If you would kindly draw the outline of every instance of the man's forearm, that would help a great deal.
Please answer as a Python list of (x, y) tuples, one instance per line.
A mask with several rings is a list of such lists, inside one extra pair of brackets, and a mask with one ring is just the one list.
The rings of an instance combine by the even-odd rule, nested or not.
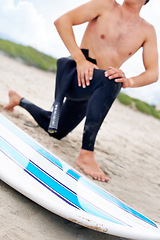
[(84, 89), (85, 87), (90, 85), (90, 80), (92, 80), (93, 76), (93, 69), (98, 67), (94, 64), (86, 60), (86, 59), (80, 48), (78, 46), (76, 42), (73, 30), (73, 26), (76, 25), (71, 19), (73, 19), (67, 15), (63, 15), (63, 16), (56, 20), (54, 23), (61, 38), (63, 42), (69, 51), (74, 60), (75, 60), (77, 68), (78, 86), (81, 87), (81, 85)]
[(81, 51), (76, 42), (72, 26), (72, 24), (69, 18), (65, 15), (55, 21), (54, 23), (61, 38), (63, 42), (67, 48), (73, 58), (76, 62), (80, 61), (81, 59), (85, 59), (84, 56)]
[(158, 79), (158, 70), (151, 71), (147, 70), (149, 71), (146, 71), (139, 75), (135, 77), (128, 78), (128, 87), (134, 88), (139, 87), (145, 86), (153, 83), (157, 81)]
[(155, 68), (151, 70), (147, 70), (141, 74), (135, 77), (133, 77), (127, 78), (121, 69), (110, 67), (109, 68), (109, 69), (105, 71), (105, 76), (109, 78), (110, 80), (114, 80), (116, 82), (122, 82), (123, 86), (123, 88), (133, 88), (140, 87), (151, 84), (157, 81), (158, 79), (158, 67)]

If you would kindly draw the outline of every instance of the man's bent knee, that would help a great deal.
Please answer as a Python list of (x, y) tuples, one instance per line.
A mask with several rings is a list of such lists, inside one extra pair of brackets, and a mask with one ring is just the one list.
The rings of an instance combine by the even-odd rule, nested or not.
[(57, 132), (53, 132), (55, 133), (48, 133), (50, 136), (58, 140), (60, 140), (66, 136), (63, 136)]

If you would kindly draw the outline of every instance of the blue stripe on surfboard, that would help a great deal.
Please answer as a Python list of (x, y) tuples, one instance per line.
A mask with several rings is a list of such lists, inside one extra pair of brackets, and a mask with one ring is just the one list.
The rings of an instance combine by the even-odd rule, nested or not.
[(78, 207), (76, 206), (70, 202), (65, 199), (55, 191), (54, 190), (50, 188), (42, 182), (28, 171), (16, 161), (10, 156), (5, 152), (1, 150), (3, 149), (0, 149), (0, 152), (4, 153), (3, 154), (17, 165), (27, 173), (35, 179), (41, 184), (45, 187), (50, 191), (60, 198), (67, 203), (72, 206), (76, 208)]
[(132, 214), (132, 215), (137, 217), (142, 220), (148, 223), (157, 228), (159, 227), (155, 224), (155, 223), (138, 212), (128, 206), (111, 195), (90, 182), (85, 180), (82, 178), (81, 177), (80, 181), (82, 184), (88, 187), (101, 196), (102, 196), (107, 199), (112, 203), (117, 206), (118, 206), (125, 211)]
[(71, 169), (70, 169), (67, 171), (68, 175), (72, 176), (74, 179), (78, 181), (79, 180), (81, 184), (82, 184), (101, 196), (105, 198), (115, 205), (119, 207), (125, 211), (132, 214), (132, 215), (137, 217), (142, 220), (148, 223), (157, 228), (158, 228), (156, 224), (152, 221), (141, 214), (133, 209), (126, 205), (122, 202), (117, 199), (102, 189), (90, 182), (83, 178), (74, 171)]
[(21, 166), (24, 168), (26, 168), (29, 163), (29, 160), (22, 155), (18, 154), (20, 153), (18, 152), (9, 146), (9, 145), (0, 135), (0, 150), (5, 153), (10, 154), (8, 155), (12, 157), (14, 154), (14, 159), (16, 159), (16, 162)]
[(50, 154), (39, 145), (35, 142), (34, 141), (32, 138), (27, 135), (28, 134), (23, 133), (23, 131), (17, 127), (12, 123), (0, 115), (0, 123), (1, 123), (14, 133), (14, 134), (20, 138), (26, 143), (33, 148), (42, 155), (49, 160), (54, 164), (61, 169), (63, 169), (62, 166), (61, 162), (56, 158)]
[[(59, 195), (57, 196), (61, 195), (61, 198), (67, 202), (73, 203), (76, 207), (85, 211), (88, 213), (96, 216), (114, 223), (122, 225), (128, 225), (126, 224), (121, 222), (120, 220), (116, 219), (108, 214), (108, 215), (89, 203), (82, 199), (81, 200), (81, 201), (85, 207), (85, 208), (81, 206), (77, 197), (72, 191), (68, 190), (69, 189), (63, 186), (65, 185), (60, 185), (55, 179), (43, 171), (35, 165), (28, 159), (20, 153), (13, 147), (0, 137), (0, 141), (1, 151), (10, 158), (15, 159), (15, 157), (19, 165), (21, 165), (24, 169), (26, 171), (45, 186), (49, 187), (51, 190), (55, 191)], [(26, 167), (26, 163), (28, 163), (27, 165)]]
[(62, 186), (58, 183), (50, 176), (46, 174), (35, 166), (33, 163), (31, 163), (29, 159), (28, 159), (20, 153), (13, 147), (3, 139), (0, 136), (0, 147), (2, 150), (4, 152), (10, 157), (16, 161), (24, 170), (26, 170), (41, 180), (43, 179), (43, 182), (48, 185), (51, 189), (55, 189), (58, 194), (59, 192), (59, 195), (62, 191), (63, 195), (61, 196), (65, 197), (65, 195), (67, 195), (67, 199), (74, 203), (76, 206), (80, 207), (76, 197), (75, 198), (75, 194), (71, 193), (69, 190)]
[(119, 207), (125, 211), (132, 214), (133, 215), (146, 222), (157, 228), (158, 228), (156, 224), (152, 221), (141, 214), (133, 209), (126, 205), (122, 202), (117, 199), (108, 193), (91, 182), (87, 181), (79, 175), (74, 171), (71, 169), (70, 169), (67, 171), (68, 175), (72, 176), (74, 179), (78, 181), (79, 180), (81, 184), (82, 184), (101, 196), (105, 198), (115, 205)]
[[(96, 192), (100, 195), (104, 197), (111, 202), (122, 209), (140, 219), (153, 226), (157, 228), (157, 225), (149, 219), (142, 215), (136, 211), (129, 207), (125, 204), (119, 200), (108, 193), (101, 189), (97, 186), (86, 179), (83, 178), (72, 170), (72, 169), (68, 170), (67, 173), (77, 181), (80, 179), (81, 182), (88, 187)], [(62, 163), (44, 149), (39, 145), (34, 142), (31, 137), (27, 136), (27, 134), (23, 133), (23, 131), (18, 128), (14, 126), (14, 124), (9, 121), (0, 114), (0, 122), (14, 133), (24, 141), (30, 146), (45, 157), (54, 164), (61, 169), (63, 169), (63, 167)]]
[(32, 161), (30, 160), (29, 160), (32, 165), (33, 165), (38, 169), (43, 172), (51, 178), (55, 180), (58, 184), (62, 185), (63, 187), (67, 189), (75, 195), (76, 195), (76, 192), (75, 192), (63, 184), (58, 180), (48, 173), (43, 169)]
[(36, 180), (42, 185), (57, 196), (64, 201), (73, 207), (77, 208), (77, 206), (76, 206), (70, 202), (68, 201), (55, 191), (49, 187), (41, 181), (35, 176), (25, 169), (23, 169), (23, 170)]
[(69, 169), (66, 173), (76, 180), (78, 181), (82, 176), (81, 176), (74, 171), (73, 169)]

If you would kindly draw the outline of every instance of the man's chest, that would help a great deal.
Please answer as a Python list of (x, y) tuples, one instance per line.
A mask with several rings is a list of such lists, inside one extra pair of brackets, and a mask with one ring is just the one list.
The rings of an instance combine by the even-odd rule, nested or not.
[(140, 25), (141, 24), (136, 24), (126, 23), (117, 18), (117, 17), (112, 16), (109, 18), (101, 18), (97, 23), (97, 28), (100, 41), (104, 48), (110, 49), (117, 54), (125, 57), (126, 58), (134, 54), (142, 45), (144, 41), (144, 34)]

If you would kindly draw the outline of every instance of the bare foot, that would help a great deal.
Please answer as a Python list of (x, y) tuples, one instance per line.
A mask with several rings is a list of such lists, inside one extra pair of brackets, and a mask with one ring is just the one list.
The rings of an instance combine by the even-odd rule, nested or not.
[(93, 179), (104, 182), (108, 182), (110, 180), (105, 174), (99, 167), (95, 160), (94, 156), (94, 152), (85, 150), (82, 149), (76, 161), (77, 166), (79, 166), (85, 174), (86, 174), (92, 177)]
[(13, 111), (15, 106), (18, 106), (22, 97), (16, 92), (12, 90), (10, 90), (8, 96), (9, 94), (9, 102), (6, 106), (5, 105), (3, 109), (7, 111)]

